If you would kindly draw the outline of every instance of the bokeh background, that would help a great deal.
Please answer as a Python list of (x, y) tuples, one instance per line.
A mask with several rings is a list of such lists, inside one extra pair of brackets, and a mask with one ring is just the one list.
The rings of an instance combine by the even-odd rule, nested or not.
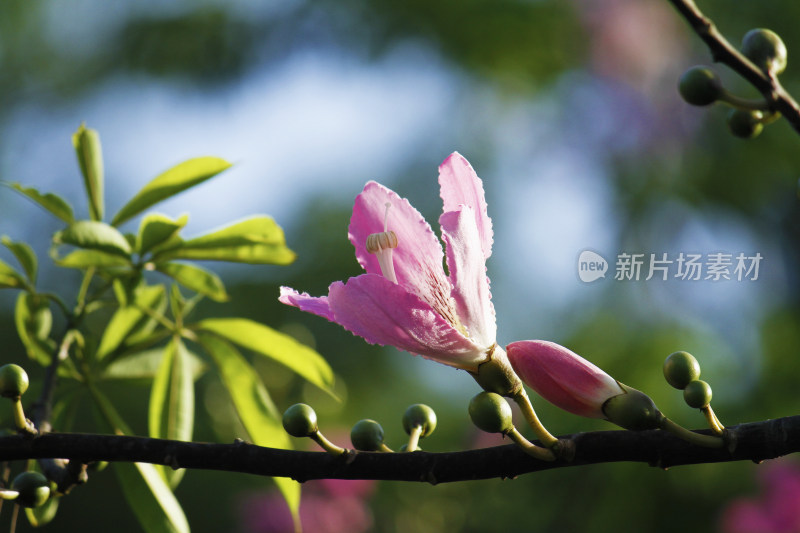
[[(572, 348), (626, 383), (648, 392), (669, 416), (690, 428), (704, 423), (661, 378), (661, 362), (674, 350), (694, 352), (714, 390), (714, 408), (727, 425), (796, 414), (800, 335), (797, 170), (800, 166), (797, 134), (781, 121), (750, 142), (728, 135), (724, 108), (695, 109), (680, 101), (676, 81), (688, 66), (710, 62), (709, 54), (665, 0), (359, 0), (63, 2), (8, 0), (0, 4), (0, 178), (58, 193), (85, 209), (78, 168), (69, 137), (82, 120), (100, 132), (104, 148), (109, 212), (115, 210), (156, 174), (193, 155), (219, 155), (237, 164), (225, 174), (157, 208), (170, 216), (191, 213), (187, 234), (199, 233), (249, 214), (266, 213), (278, 219), (299, 259), (291, 267), (219, 267), (233, 301), (200, 306), (199, 315), (245, 316), (282, 329), (318, 349), (335, 369), (342, 403), (334, 403), (277, 366), (260, 361), (259, 368), (279, 408), (302, 400), (316, 407), (324, 430), (346, 445), (349, 426), (363, 417), (381, 421), (394, 448), (404, 441), (400, 418), (406, 406), (421, 401), (437, 409), (440, 428), (421, 444), (428, 451), (456, 450), (498, 443), (472, 429), (465, 407), (478, 388), (468, 375), (389, 348), (370, 346), (334, 325), (276, 302), (279, 284), (322, 295), (330, 282), (361, 273), (345, 235), (353, 199), (370, 178), (397, 190), (435, 224), (440, 211), (436, 166), (454, 149), (466, 156), (483, 179), (495, 231), (494, 253), (488, 265), (501, 343), (534, 338), (553, 340)], [(600, 465), (532, 474), (513, 480), (492, 480), (436, 486), (393, 482), (366, 484), (308, 483), (303, 510), (311, 531), (439, 532), (530, 531), (721, 531), (721, 517), (732, 499), (758, 495), (757, 465), (740, 463), (659, 469), (640, 464)], [(283, 512), (267, 479), (232, 474), (189, 471), (177, 492), (194, 531), (279, 531)], [(614, 281), (613, 260), (618, 253), (759, 253), (763, 256), (757, 281)], [(782, 80), (791, 93), (800, 94), (800, 72), (792, 52), (800, 53), (800, 4), (791, 0), (760, 2), (706, 0), (700, 5), (735, 44), (752, 27), (769, 27), (785, 38), (790, 64)], [(51, 529), (140, 531), (108, 470), (66, 498)], [(0, 233), (31, 242), (43, 259), (58, 222), (9, 189), (0, 187)], [(215, 376), (199, 380), (196, 440), (229, 442), (243, 433)], [(544, 423), (556, 434), (609, 428), (607, 424), (566, 414), (533, 397)], [(0, 330), (3, 362), (23, 362), (24, 353), (13, 332), (13, 294), (0, 293)], [(146, 386), (124, 383), (114, 390), (133, 426), (145, 435)], [(583, 249), (593, 249), (612, 263), (608, 277), (587, 285), (577, 277), (577, 257)], [(50, 268), (42, 272), (44, 288), (70, 295), (77, 291), (76, 273)], [(756, 93), (722, 66), (725, 85), (746, 97)], [(33, 381), (42, 374), (29, 363)]]

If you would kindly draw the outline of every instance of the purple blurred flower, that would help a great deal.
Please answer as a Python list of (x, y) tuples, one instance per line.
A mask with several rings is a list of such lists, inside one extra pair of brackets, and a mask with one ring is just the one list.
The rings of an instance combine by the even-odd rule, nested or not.
[[(301, 523), (304, 531), (319, 533), (362, 533), (370, 530), (373, 524), (372, 516), (366, 504), (366, 500), (374, 490), (375, 481), (353, 480), (320, 480), (305, 483), (299, 511)], [(247, 533), (294, 533), (294, 527), (290, 513), (282, 496), (276, 490), (265, 493), (255, 493), (245, 498), (240, 510), (243, 531)]]
[(760, 498), (740, 498), (729, 503), (722, 513), (719, 529), (724, 533), (800, 533), (800, 467), (795, 463), (784, 460), (771, 462), (762, 467), (759, 472), (759, 481), (763, 488), (763, 492)]

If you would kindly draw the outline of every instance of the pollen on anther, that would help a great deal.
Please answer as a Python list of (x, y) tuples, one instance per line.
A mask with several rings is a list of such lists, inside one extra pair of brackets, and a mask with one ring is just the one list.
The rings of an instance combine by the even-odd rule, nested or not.
[(396, 234), (392, 231), (383, 231), (385, 232), (371, 234), (367, 237), (366, 248), (368, 252), (373, 254), (385, 249), (396, 248), (398, 245), (398, 240)]

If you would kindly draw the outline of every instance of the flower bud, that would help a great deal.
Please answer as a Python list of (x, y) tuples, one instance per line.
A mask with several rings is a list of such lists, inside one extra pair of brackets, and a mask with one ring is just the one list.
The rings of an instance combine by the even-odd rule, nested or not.
[(299, 403), (291, 406), (285, 411), (282, 421), (284, 429), (289, 435), (300, 438), (310, 436), (318, 431), (317, 417), (315, 411), (311, 407), (306, 404)]
[(626, 429), (635, 431), (659, 428), (664, 417), (650, 398), (642, 392), (627, 386), (620, 384), (624, 392), (609, 399), (603, 406), (603, 411), (609, 421)]
[(437, 418), (433, 409), (426, 405), (422, 404), (414, 404), (405, 411), (403, 418), (403, 426), (406, 433), (410, 434), (415, 427), (421, 427), (422, 431), (419, 438), (428, 436), (435, 430), (437, 423)]
[(686, 71), (681, 77), (678, 86), (680, 94), (687, 103), (697, 106), (706, 106), (711, 104), (719, 99), (723, 91), (722, 83), (716, 73), (706, 67), (695, 66)]
[(691, 407), (700, 409), (706, 407), (710, 404), (712, 397), (712, 391), (710, 385), (704, 381), (700, 380), (694, 380), (688, 384), (684, 390), (684, 401)]
[(508, 357), (513, 368), (522, 380), (546, 400), (560, 408), (581, 416), (595, 418), (607, 418), (602, 407), (607, 400), (624, 392), (617, 381), (593, 364), (568, 349), (553, 342), (535, 340), (514, 342), (507, 346)]
[(690, 354), (684, 351), (677, 351), (668, 356), (663, 365), (663, 371), (665, 378), (670, 385), (677, 389), (682, 390), (691, 382), (699, 378), (701, 371), (698, 361)]
[(482, 392), (471, 399), (468, 409), (470, 417), (475, 425), (483, 431), (490, 433), (499, 433), (506, 434), (513, 428), (512, 415), (512, 411), (506, 400), (501, 396), (495, 393), (486, 392)]
[(741, 50), (743, 54), (765, 73), (775, 75), (782, 73), (785, 69), (787, 65), (787, 49), (781, 38), (773, 31), (766, 29), (753, 29), (746, 33), (743, 39)]
[(384, 431), (381, 425), (375, 421), (370, 419), (364, 419), (356, 423), (351, 430), (351, 441), (355, 449), (362, 451), (379, 451), (384, 441)]
[(29, 385), (28, 375), (23, 368), (15, 364), (7, 364), (0, 367), (0, 396), (8, 398), (18, 398), (25, 393)]
[(760, 111), (753, 111), (734, 109), (728, 115), (728, 125), (730, 130), (733, 135), (741, 138), (748, 139), (758, 136), (763, 131), (763, 113)]
[(46, 477), (40, 473), (31, 471), (24, 472), (15, 477), (12, 484), (12, 490), (18, 491), (19, 494), (15, 502), (21, 506), (30, 508), (34, 507), (38, 507), (44, 504), (50, 496), (50, 484)]

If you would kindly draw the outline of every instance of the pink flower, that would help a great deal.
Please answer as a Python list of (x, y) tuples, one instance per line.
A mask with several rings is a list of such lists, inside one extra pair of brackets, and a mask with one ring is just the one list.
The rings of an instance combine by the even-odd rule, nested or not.
[(440, 195), (445, 206), (439, 220), (447, 250), (446, 259), (449, 277), (443, 267), (444, 254), (440, 241), (418, 211), (393, 191), (375, 182), (369, 182), (355, 200), (348, 236), (355, 249), (357, 259), (367, 273), (342, 282), (331, 283), (327, 296), (313, 297), (287, 287), (281, 287), (280, 301), (335, 322), (372, 344), (389, 345), (454, 367), (472, 371), (489, 359), (505, 359), (504, 350), (495, 347), (496, 326), (485, 262), (491, 254), (492, 226), (487, 210), (482, 183), (466, 159), (454, 152), (439, 167)]
[(626, 393), (615, 380), (596, 366), (568, 349), (553, 342), (536, 340), (512, 342), (506, 348), (511, 365), (520, 378), (546, 400), (560, 408), (578, 415), (593, 418), (607, 418), (602, 409), (605, 402), (610, 398)]
[(725, 533), (795, 533), (800, 531), (800, 467), (795, 463), (785, 460), (777, 460), (764, 465), (758, 473), (764, 490), (761, 498), (747, 499), (743, 498), (732, 501), (723, 512), (721, 519), (721, 530)]

